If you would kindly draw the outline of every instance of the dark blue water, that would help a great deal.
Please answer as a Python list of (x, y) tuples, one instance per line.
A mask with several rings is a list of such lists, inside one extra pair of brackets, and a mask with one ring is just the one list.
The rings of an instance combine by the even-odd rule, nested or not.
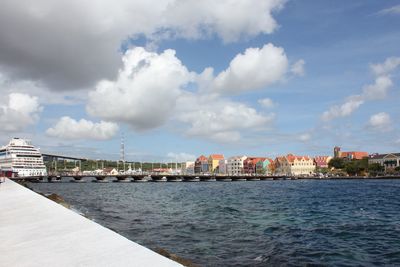
[(110, 228), (132, 240), (153, 249), (163, 248), (202, 266), (294, 266), (321, 265), (350, 266), (400, 266), (400, 180), (298, 180), (290, 181), (233, 182), (167, 183), (51, 183), (31, 184), (35, 189), (45, 193), (56, 193), (60, 195), (75, 208), (106, 227)]

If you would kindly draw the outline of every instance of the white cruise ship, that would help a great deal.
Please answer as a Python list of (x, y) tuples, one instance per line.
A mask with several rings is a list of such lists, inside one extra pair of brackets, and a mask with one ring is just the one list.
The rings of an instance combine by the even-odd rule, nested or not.
[(47, 174), (46, 168), (44, 164), (42, 155), (39, 150), (40, 149), (34, 147), (29, 140), (22, 139), (18, 138), (13, 138), (9, 143), (9, 144), (0, 148), (0, 169), (2, 173), (17, 173), (18, 177), (35, 176), (46, 176)]

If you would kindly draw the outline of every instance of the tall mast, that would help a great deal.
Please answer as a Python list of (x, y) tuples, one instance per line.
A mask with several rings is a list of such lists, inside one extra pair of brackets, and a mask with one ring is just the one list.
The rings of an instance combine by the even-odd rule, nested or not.
[(124, 139), (124, 134), (123, 132), (121, 138), (120, 153), (120, 161), (124, 163), (125, 163), (125, 154)]

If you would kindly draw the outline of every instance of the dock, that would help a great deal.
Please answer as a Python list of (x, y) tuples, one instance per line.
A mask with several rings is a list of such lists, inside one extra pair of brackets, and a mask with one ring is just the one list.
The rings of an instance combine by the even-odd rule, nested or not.
[(0, 186), (0, 266), (7, 266), (113, 266), (158, 266), (162, 267), (183, 266), (171, 260), (120, 235), (82, 216), (77, 213), (58, 204), (10, 180), (6, 179)]
[(293, 177), (282, 175), (277, 175), (273, 176), (269, 175), (224, 175), (216, 174), (212, 175), (204, 174), (125, 174), (103, 175), (85, 175), (77, 174), (75, 175), (59, 175), (37, 176), (15, 177), (10, 179), (17, 181), (20, 180), (24, 181), (39, 182), (58, 182), (62, 181), (79, 182), (89, 182), (87, 181), (97, 182), (160, 182), (164, 181), (169, 182), (198, 182), (227, 181), (248, 181), (271, 180), (293, 179), (297, 179), (297, 177)]

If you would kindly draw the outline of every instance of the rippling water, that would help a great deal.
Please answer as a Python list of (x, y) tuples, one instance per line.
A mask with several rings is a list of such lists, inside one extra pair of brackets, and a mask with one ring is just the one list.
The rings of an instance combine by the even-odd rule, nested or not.
[(296, 181), (269, 181), (249, 182), (151, 183), (48, 183), (32, 184), (34, 189), (46, 193), (56, 193), (60, 195), (75, 208), (106, 227), (110, 228), (132, 240), (150, 248), (164, 248), (201, 266), (294, 266), (317, 265), (364, 266), (379, 265), (400, 266), (400, 180), (298, 180)]

